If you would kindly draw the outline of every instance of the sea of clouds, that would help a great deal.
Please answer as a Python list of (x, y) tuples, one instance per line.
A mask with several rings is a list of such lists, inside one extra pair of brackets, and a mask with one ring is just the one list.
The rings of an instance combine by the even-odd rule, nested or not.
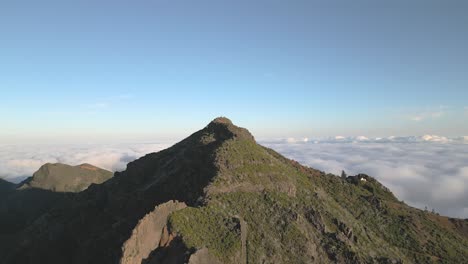
[(349, 175), (364, 173), (374, 177), (386, 186), (400, 199), (413, 206), (423, 209), (427, 206), (428, 210), (434, 210), (443, 215), (464, 218), (468, 218), (468, 137), (450, 138), (431, 135), (423, 136), (377, 138), (355, 137), (339, 137), (320, 139), (298, 139), (290, 138), (281, 140), (263, 141), (262, 144), (274, 149), (285, 156), (311, 167), (338, 175), (344, 170)]
[[(296, 160), (305, 165), (327, 172), (339, 175), (343, 169), (349, 175), (365, 173), (376, 178), (396, 194), (398, 198), (415, 207), (433, 209), (443, 215), (468, 218), (468, 137), (451, 138), (429, 135), (416, 137), (399, 137), (377, 138), (355, 137), (339, 137), (315, 139), (297, 139), (259, 140), (259, 143), (272, 148), (289, 158)], [(89, 163), (113, 171), (125, 170), (127, 163), (149, 153), (159, 151), (170, 146), (176, 142), (157, 142), (151, 143), (48, 145), (0, 145), (0, 177), (16, 182), (32, 175), (42, 164), (59, 162), (74, 165)]]
[(121, 171), (125, 169), (127, 164), (132, 161), (149, 153), (156, 152), (171, 146), (173, 142), (160, 142), (158, 143), (136, 143), (114, 144), (58, 144), (4, 145), (0, 145), (0, 177), (13, 182), (18, 182), (30, 176), (36, 171), (45, 163), (63, 163), (71, 165), (79, 165), (84, 163), (88, 163), (111, 171)]

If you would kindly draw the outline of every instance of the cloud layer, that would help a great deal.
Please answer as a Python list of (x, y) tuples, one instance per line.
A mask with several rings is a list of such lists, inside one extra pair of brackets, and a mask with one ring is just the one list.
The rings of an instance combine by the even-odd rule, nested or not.
[(63, 163), (73, 165), (78, 165), (84, 163), (89, 163), (108, 170), (115, 171), (124, 170), (129, 162), (149, 153), (161, 150), (170, 146), (169, 142), (161, 143), (146, 143), (124, 144), (91, 144), (69, 145), (0, 145), (0, 177), (4, 178), (11, 181), (17, 182), (33, 174), (42, 165), (46, 163)]
[(428, 207), (444, 215), (466, 218), (468, 217), (468, 150), (467, 137), (452, 139), (436, 136), (424, 136), (420, 137), (411, 137), (372, 139), (361, 139), (341, 137), (323, 140), (283, 140), (262, 142), (263, 144), (276, 150), (282, 154), (301, 163), (320, 170), (338, 175), (344, 170), (350, 175), (365, 173), (376, 178), (395, 193), (398, 198), (413, 206), (420, 208)]
[(311, 142), (316, 143), (372, 143), (427, 143), (432, 142), (445, 143), (449, 143), (468, 144), (468, 136), (454, 137), (451, 138), (443, 136), (426, 134), (422, 136), (401, 136), (379, 137), (370, 138), (363, 136), (354, 136), (350, 137), (340, 136), (320, 138), (292, 138), (292, 137), (283, 139), (265, 140), (260, 140), (261, 142), (266, 143), (279, 143), (283, 142), (288, 143)]
[[(317, 139), (303, 138), (298, 139), (292, 138), (281, 140), (260, 141), (261, 144), (271, 147), (286, 156), (314, 168), (339, 175), (342, 169), (350, 175), (360, 173), (366, 173), (376, 178), (395, 193), (398, 198), (413, 206), (421, 208), (427, 207), (445, 215), (468, 218), (468, 143), (468, 137), (452, 138), (430, 135), (410, 137), (367, 138), (363, 137), (337, 137)], [(96, 144), (64, 145), (0, 145), (0, 177), (16, 182), (31, 175), (43, 164), (49, 162), (58, 162), (74, 165), (89, 163), (113, 171), (124, 170), (127, 163), (149, 153), (158, 151), (168, 147), (175, 142), (160, 142), (158, 143)]]

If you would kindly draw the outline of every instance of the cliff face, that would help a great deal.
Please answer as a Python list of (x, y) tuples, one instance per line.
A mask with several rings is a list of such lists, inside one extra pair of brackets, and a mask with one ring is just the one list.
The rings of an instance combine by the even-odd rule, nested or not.
[(257, 144), (251, 134), (245, 129), (235, 126), (227, 118), (217, 118), (204, 128), (168, 149), (147, 155), (127, 165), (127, 169), (101, 185), (93, 185), (81, 193), (62, 199), (61, 203), (45, 213), (15, 238), (9, 251), (3, 254), (4, 263), (34, 263), (36, 259), (49, 263), (176, 263), (307, 263), (424, 263), (431, 262), (462, 263), (468, 261), (468, 222), (435, 215), (410, 207), (396, 199), (390, 191), (370, 176), (360, 175), (342, 178), (305, 167)]
[(151, 212), (143, 217), (134, 228), (130, 237), (123, 245), (122, 250), (122, 257), (120, 261), (121, 264), (127, 264), (140, 263), (144, 260), (149, 258), (152, 251), (157, 250), (158, 248), (167, 246), (175, 238), (170, 234), (168, 233), (167, 224), (167, 219), (170, 214), (186, 207), (185, 203), (182, 203), (174, 201), (169, 201), (158, 206)]

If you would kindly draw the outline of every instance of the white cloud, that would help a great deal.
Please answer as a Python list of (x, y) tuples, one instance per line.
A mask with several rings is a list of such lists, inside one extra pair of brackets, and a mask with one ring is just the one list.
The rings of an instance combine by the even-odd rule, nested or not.
[[(468, 137), (452, 138), (431, 135), (427, 136), (372, 138), (349, 137), (313, 139), (309, 138), (294, 138), (260, 142), (301, 163), (321, 170), (339, 175), (343, 169), (350, 175), (360, 173), (365, 173), (375, 177), (394, 192), (398, 197), (412, 206), (433, 208), (442, 214), (458, 217), (468, 217), (468, 147)], [(158, 143), (108, 144), (52, 145), (0, 145), (0, 177), (12, 180), (26, 177), (31, 175), (43, 164), (49, 162), (59, 162), (73, 165), (88, 163), (113, 171), (124, 170), (127, 163), (149, 153), (158, 151), (168, 147), (175, 142), (162, 142)]]
[(468, 218), (468, 146), (466, 141), (431, 135), (424, 136), (377, 138), (362, 141), (358, 141), (352, 137), (345, 137), (338, 139), (316, 139), (306, 143), (289, 144), (285, 141), (265, 142), (263, 144), (276, 150), (286, 156), (308, 166), (327, 172), (339, 175), (343, 169), (350, 175), (361, 173), (365, 173), (376, 178), (395, 193), (398, 198), (413, 206), (421, 208), (427, 207), (445, 215)]
[(422, 135), (422, 140), (426, 141), (435, 142), (447, 142), (450, 140), (446, 137), (435, 135), (424, 135), (423, 137)]
[(421, 113), (414, 115), (410, 116), (410, 119), (417, 122), (429, 119), (434, 119), (442, 117), (445, 113), (442, 111), (439, 111), (435, 112), (431, 112)]
[(293, 143), (308, 142), (309, 140), (310, 139), (306, 137), (304, 138), (297, 138), (289, 137), (291, 138), (287, 138), (284, 140), (288, 143)]
[(0, 145), (0, 177), (16, 182), (26, 177), (30, 176), (42, 165), (46, 163), (56, 163), (58, 162), (72, 165), (76, 165), (84, 163), (89, 163), (108, 170), (115, 171), (125, 170), (127, 163), (149, 153), (159, 151), (171, 145), (168, 141), (162, 143), (146, 143), (124, 144), (93, 144), (71, 145)]
[(355, 140), (362, 141), (366, 141), (370, 139), (364, 136), (359, 136), (355, 138), (357, 139)]
[(441, 106), (432, 109), (428, 109), (414, 113), (409, 115), (408, 118), (413, 121), (418, 122), (426, 120), (435, 119), (441, 118), (441, 117), (445, 116), (449, 107), (445, 106)]
[(313, 142), (318, 143), (387, 143), (391, 142), (396, 143), (468, 143), (468, 136), (456, 137), (451, 138), (443, 136), (426, 134), (422, 136), (398, 136), (382, 137), (378, 137), (352, 136), (347, 137), (343, 136), (328, 137), (322, 138), (292, 138), (269, 140), (262, 140), (262, 142), (269, 142), (276, 143), (278, 142), (295, 143)]

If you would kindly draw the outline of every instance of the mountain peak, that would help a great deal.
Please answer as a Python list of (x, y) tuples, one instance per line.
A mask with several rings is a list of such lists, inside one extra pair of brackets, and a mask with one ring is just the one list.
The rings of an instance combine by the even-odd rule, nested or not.
[(210, 123), (214, 123), (227, 124), (233, 125), (232, 121), (228, 118), (221, 116), (216, 118)]
[[(117, 172), (113, 178), (100, 185), (93, 185), (85, 191), (72, 196), (39, 217), (30, 217), (30, 225), (20, 231), (19, 238), (2, 244), (0, 259), (6, 263), (31, 263), (35, 260), (44, 259), (51, 263), (130, 263), (311, 263), (425, 263), (429, 260), (439, 260), (445, 263), (464, 263), (468, 254), (467, 221), (450, 219), (409, 207), (396, 199), (390, 191), (371, 177), (363, 174), (342, 178), (306, 167), (256, 143), (249, 130), (237, 126), (224, 116), (215, 119), (204, 128), (171, 147), (142, 157), (128, 164), (125, 171)], [(52, 180), (37, 172), (43, 187)], [(445, 241), (435, 245), (432, 241)], [(3, 215), (12, 215), (9, 210)]]
[(218, 139), (224, 140), (229, 139), (240, 139), (245, 140), (256, 141), (255, 140), (251, 133), (247, 129), (237, 126), (229, 119), (225, 117), (217, 117), (206, 126), (202, 131), (211, 135)]

